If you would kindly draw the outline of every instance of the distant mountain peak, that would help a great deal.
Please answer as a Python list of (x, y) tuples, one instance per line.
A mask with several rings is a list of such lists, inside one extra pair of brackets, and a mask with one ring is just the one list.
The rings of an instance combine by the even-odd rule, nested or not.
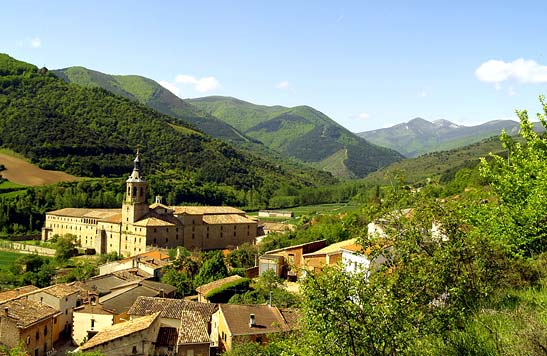
[(443, 119), (438, 119), (431, 122), (438, 127), (445, 128), (457, 128), (462, 127), (450, 121)]
[(508, 132), (513, 132), (517, 131), (519, 126), (518, 122), (507, 120), (490, 121), (481, 125), (471, 126), (458, 125), (450, 121), (444, 119), (440, 119), (430, 122), (424, 119), (417, 117), (406, 123), (399, 124), (388, 128), (359, 133), (358, 135), (366, 139), (375, 144), (394, 149), (402, 153), (408, 157), (415, 157), (425, 153), (451, 149), (461, 147), (473, 143), (478, 142), (483, 139), (499, 135), (503, 128)]

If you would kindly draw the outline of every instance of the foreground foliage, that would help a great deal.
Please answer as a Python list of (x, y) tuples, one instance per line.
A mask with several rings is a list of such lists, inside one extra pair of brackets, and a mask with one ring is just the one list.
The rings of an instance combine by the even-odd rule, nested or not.
[[(533, 131), (525, 111), (518, 113), (521, 120), (521, 134), (525, 142), (518, 144), (502, 133), (501, 139), (508, 152), (509, 159), (497, 156), (482, 162), (481, 175), (491, 183), (491, 190), (471, 190), (460, 196), (442, 200), (432, 199), (427, 190), (409, 194), (403, 190), (394, 189), (391, 200), (382, 201), (382, 222), (387, 234), (378, 238), (363, 238), (362, 244), (371, 258), (380, 257), (386, 261), (368, 277), (363, 273), (350, 274), (339, 266), (328, 268), (318, 274), (310, 274), (304, 279), (302, 288), (304, 320), (299, 336), (274, 340), (268, 347), (252, 349), (249, 345), (247, 355), (271, 355), (271, 351), (283, 344), (281, 355), (290, 355), (543, 355), (547, 349), (547, 320), (545, 312), (547, 297), (544, 286), (547, 281), (545, 232), (547, 165), (547, 140)], [(546, 128), (546, 122), (543, 113), (539, 118)], [(546, 115), (547, 106), (541, 99)]]

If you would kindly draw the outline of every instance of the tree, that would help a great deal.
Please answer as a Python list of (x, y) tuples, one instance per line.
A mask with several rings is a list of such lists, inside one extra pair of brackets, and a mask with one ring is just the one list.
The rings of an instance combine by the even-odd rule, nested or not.
[(245, 244), (240, 245), (237, 249), (230, 252), (227, 257), (227, 261), (229, 265), (233, 268), (249, 268), (255, 266), (256, 261), (258, 256), (258, 250), (256, 246), (248, 243), (243, 243)]
[(209, 254), (208, 258), (204, 262), (196, 276), (194, 281), (196, 286), (200, 286), (216, 280), (221, 279), (228, 276), (228, 271), (223, 258), (222, 252), (217, 251)]
[(77, 251), (76, 247), (77, 245), (76, 240), (76, 236), (71, 234), (67, 234), (57, 238), (55, 245), (56, 253), (56, 258), (61, 261), (65, 261), (72, 257), (77, 255)]
[[(508, 152), (507, 158), (491, 154), (490, 160), (482, 159), (481, 166), (481, 174), (489, 180), (494, 191), (499, 199), (499, 203), (497, 207), (498, 226), (503, 227), (499, 232), (503, 237), (513, 253), (517, 255), (529, 256), (547, 249), (547, 225), (544, 220), (547, 215), (547, 206), (545, 202), (547, 198), (547, 138), (535, 132), (533, 124), (529, 120), (527, 111), (517, 111), (520, 121), (520, 137), (525, 141), (512, 139), (504, 130), (499, 138)], [(543, 109), (543, 114), (538, 114), (539, 119), (544, 128), (547, 128), (546, 116), (547, 112), (547, 105), (543, 96), (539, 99)]]
[(194, 294), (194, 289), (193, 282), (190, 276), (186, 273), (182, 271), (179, 271), (173, 267), (168, 267), (164, 270), (162, 278), (162, 282), (173, 286), (176, 288), (176, 292), (177, 296), (182, 297)]
[(24, 350), (23, 342), (21, 340), (18, 345), (18, 346), (11, 348), (10, 348), (6, 346), (0, 346), (0, 352), (5, 355), (10, 356), (30, 356), (28, 352)]

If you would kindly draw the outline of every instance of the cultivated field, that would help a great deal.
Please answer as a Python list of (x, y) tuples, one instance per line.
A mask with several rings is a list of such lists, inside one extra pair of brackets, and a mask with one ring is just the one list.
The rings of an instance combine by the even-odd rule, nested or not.
[(6, 266), (10, 266), (19, 258), (23, 256), (25, 256), (25, 254), (18, 253), (0, 250), (0, 268)]
[(0, 155), (0, 164), (4, 165), (6, 169), (0, 172), (3, 177), (14, 183), (30, 186), (53, 184), (63, 181), (74, 181), (79, 178), (66, 173), (57, 171), (44, 170), (20, 158), (2, 152)]

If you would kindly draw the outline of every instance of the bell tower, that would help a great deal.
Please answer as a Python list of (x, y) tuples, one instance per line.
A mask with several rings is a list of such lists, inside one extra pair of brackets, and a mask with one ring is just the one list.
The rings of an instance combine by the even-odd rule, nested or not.
[(147, 202), (147, 183), (142, 174), (139, 150), (137, 150), (137, 154), (134, 160), (134, 167), (132, 173), (126, 181), (126, 190), (125, 197), (122, 208), (122, 223), (130, 223), (131, 224), (137, 221), (149, 212), (149, 208)]

